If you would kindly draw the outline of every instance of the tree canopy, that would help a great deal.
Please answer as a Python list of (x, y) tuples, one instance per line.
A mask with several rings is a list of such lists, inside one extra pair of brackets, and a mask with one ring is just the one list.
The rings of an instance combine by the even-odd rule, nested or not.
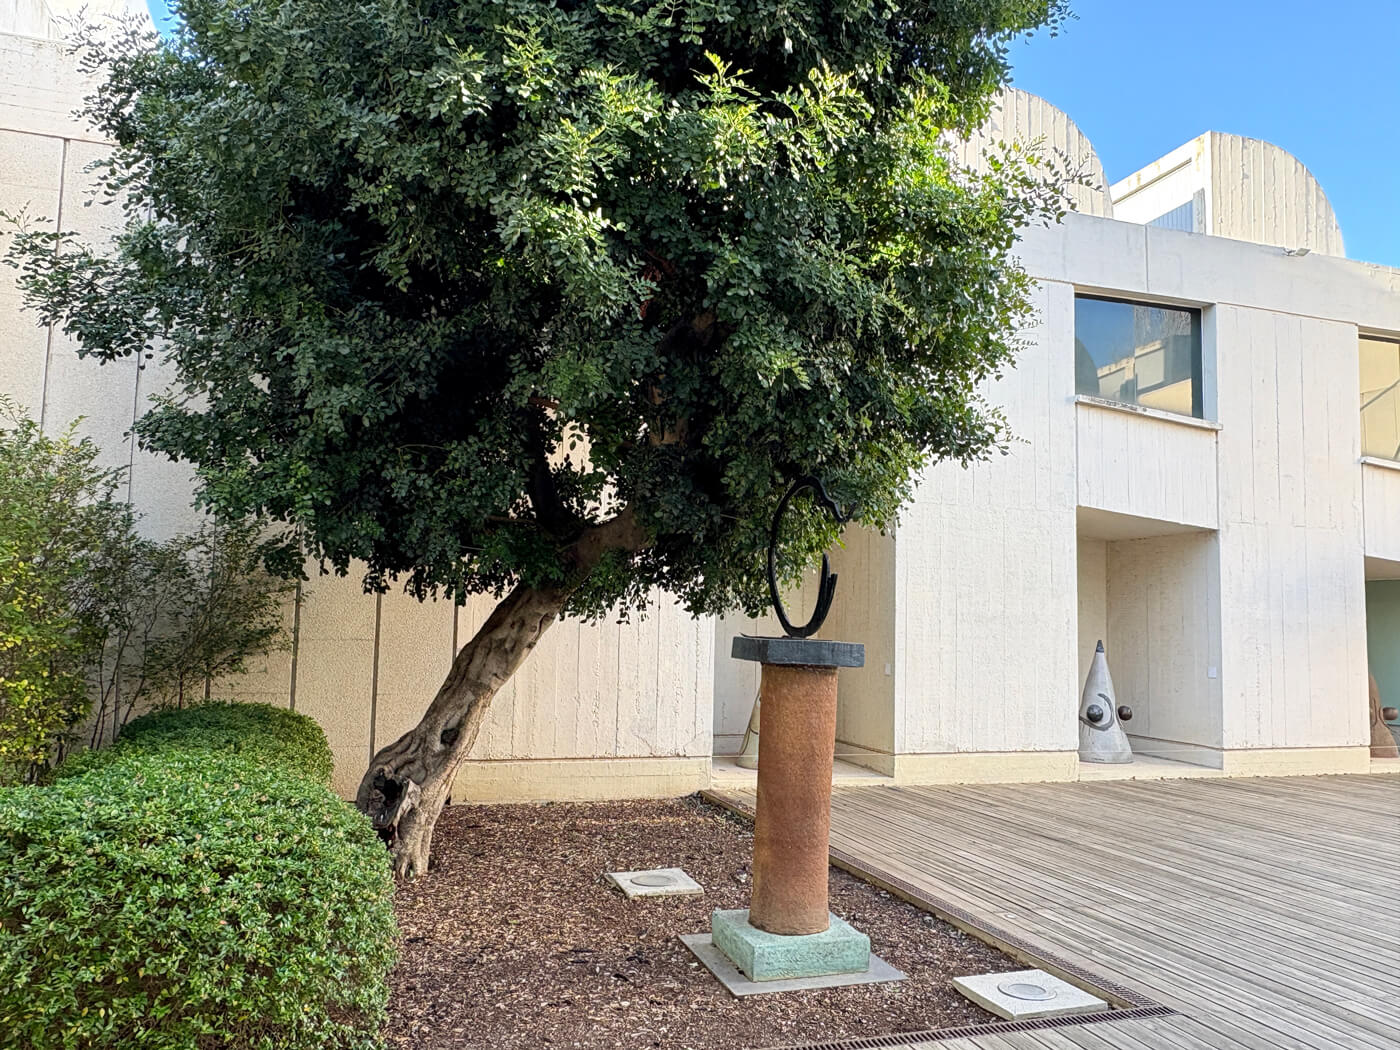
[[(792, 477), (812, 472), (868, 526), (889, 527), (919, 468), (935, 459), (973, 460), (1006, 443), (1008, 427), (977, 389), (1011, 363), (1030, 285), (1010, 254), (1018, 227), (1062, 214), (1059, 179), (1035, 153), (1010, 149), (983, 174), (958, 168), (947, 138), (980, 122), (1007, 75), (1006, 45), (1019, 33), (1061, 24), (1064, 0), (803, 1), (182, 0), (171, 40), (92, 45), (109, 78), (90, 102), (90, 119), (115, 145), (103, 179), (128, 219), (114, 245), (93, 248), (36, 230), (19, 236), (15, 258), (29, 296), (93, 355), (168, 354), (179, 382), (137, 428), (146, 445), (194, 464), (205, 503), (230, 518), (252, 514), (294, 527), (296, 542), (343, 571), (363, 561), (371, 588), (402, 578), (419, 595), (567, 585), (575, 614), (639, 606), (660, 586), (698, 613), (763, 606), (767, 519)], [(647, 539), (606, 551), (577, 579), (569, 545), (625, 508)], [(834, 525), (814, 514), (783, 554), (787, 573), (832, 540)]]

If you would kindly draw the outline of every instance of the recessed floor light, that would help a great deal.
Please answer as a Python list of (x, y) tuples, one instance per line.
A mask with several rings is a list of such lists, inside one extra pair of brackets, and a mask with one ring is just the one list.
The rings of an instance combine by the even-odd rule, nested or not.
[(953, 978), (953, 984), (963, 995), (1003, 1019), (1019, 1020), (1097, 1012), (1108, 1009), (1108, 1002), (1041, 970), (1027, 970), (1010, 973), (992, 974)]
[(608, 872), (605, 877), (629, 898), (702, 894), (704, 889), (680, 868), (667, 868), (628, 872)]
[(1004, 994), (1016, 999), (1030, 1001), (1044, 1001), (1056, 998), (1056, 993), (1041, 985), (1027, 982), (1005, 982), (997, 985), (998, 990)]

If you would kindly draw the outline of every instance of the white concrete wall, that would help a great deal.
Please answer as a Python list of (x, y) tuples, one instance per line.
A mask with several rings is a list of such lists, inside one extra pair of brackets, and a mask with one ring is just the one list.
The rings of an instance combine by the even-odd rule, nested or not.
[(1077, 541), (1078, 659), (1078, 681), (1081, 688), (1087, 679), (1097, 643), (1108, 639), (1108, 595), (1107, 584), (1108, 562), (1108, 542), (1102, 539), (1080, 536)]
[(1210, 184), (1210, 159), (1207, 136), (1199, 136), (1109, 187), (1113, 207), (1112, 218), (1142, 224), (1150, 223), (1183, 204), (1190, 202), (1194, 204), (1195, 232), (1210, 232), (1209, 222), (1211, 201), (1206, 191)]
[(1182, 419), (1171, 420), (1123, 407), (1110, 408), (1081, 401), (1076, 408), (1079, 506), (1185, 525), (1214, 528), (1217, 522), (1216, 433), (1213, 428)]
[(1400, 465), (1382, 465), (1378, 463), (1367, 463), (1362, 466), (1364, 516), (1365, 555), (1400, 563)]
[[(693, 618), (659, 594), (645, 618), (587, 626), (566, 619), (552, 626), (518, 672), (493, 701), (472, 754), (454, 789), (457, 798), (535, 798), (688, 793), (708, 783), (715, 654), (713, 622)], [(213, 694), (292, 708), (316, 718), (324, 728), (336, 759), (335, 788), (351, 796), (373, 752), (412, 728), (444, 680), (456, 648), (466, 643), (492, 609), (490, 598), (476, 599), (460, 609), (441, 601), (420, 602), (398, 591), (379, 596), (364, 594), (356, 577), (317, 576), (313, 566), (298, 609), (289, 601), (285, 616), (293, 647), (261, 658), (248, 674), (215, 685)]]
[(1134, 752), (1213, 766), (1221, 766), (1222, 724), (1218, 540), (1213, 533), (1193, 533), (1107, 542), (1107, 656), (1119, 703), (1133, 708), (1133, 718), (1125, 724)]
[[(92, 88), (95, 80), (80, 73), (63, 40), (37, 39), (0, 32), (0, 128), (62, 139), (97, 140), (94, 131), (75, 114)], [(9, 150), (0, 156), (10, 157)]]
[(1223, 638), (1224, 738), (1226, 748), (1284, 748), (1358, 745), (1366, 741), (1364, 578), (1357, 332), (1353, 325), (1268, 311), (1222, 307), (1216, 310), (1220, 409), (1220, 547)]
[(841, 670), (838, 694), (837, 755), (888, 774), (893, 768), (889, 758), (895, 751), (895, 581), (897, 559), (895, 539), (866, 529), (848, 528), (843, 538), (844, 547), (832, 553), (832, 569), (838, 576), (837, 593), (829, 616), (820, 633), (820, 637), (862, 643), (865, 647), (865, 667)]
[[(108, 365), (78, 358), (76, 344), (57, 330), (39, 326), (35, 315), (22, 311), (15, 270), (0, 266), (0, 315), (6, 320), (0, 348), (0, 387), (52, 432), (80, 419), (78, 431), (98, 443), (104, 465), (129, 468), (126, 495), (143, 511), (142, 531), (159, 539), (193, 526), (197, 519), (190, 507), (192, 488), (187, 469), (139, 450), (129, 432), (135, 419), (164, 385), (161, 362), (123, 361)], [(79, 74), (62, 41), (0, 35), (0, 210), (25, 215), (31, 227), (67, 230), (100, 245), (119, 229), (122, 219), (118, 208), (94, 200), (95, 182), (86, 168), (106, 155), (107, 147), (73, 114), (93, 81)]]
[(899, 753), (938, 754), (957, 752), (1068, 752), (1076, 748), (1077, 605), (1076, 586), (1073, 288), (1047, 282), (1035, 296), (1041, 318), (1015, 371), (989, 388), (990, 399), (1003, 406), (1022, 444), (968, 469), (947, 463), (932, 470), (919, 487), (913, 504), (902, 517), (896, 539), (895, 598), (895, 742)]
[[(1285, 256), (1275, 247), (1072, 214), (1058, 228), (1031, 227), (1021, 232), (1017, 252), (1029, 274), (1040, 279), (1067, 283), (1084, 290), (1186, 305), (1228, 305), (1351, 323), (1377, 332), (1400, 333), (1400, 270), (1315, 253), (1303, 258)], [(1347, 355), (1348, 369), (1356, 355)]]
[(79, 20), (100, 26), (111, 23), (114, 18), (133, 19), (150, 31), (154, 27), (144, 0), (0, 0), (0, 34), (16, 35), (37, 38), (58, 39), (69, 35)]
[(1274, 144), (1242, 136), (1210, 132), (1212, 210), (1209, 231), (1218, 236), (1292, 248), (1303, 247), (1328, 255), (1345, 256), (1345, 247), (1336, 217), (1320, 184), (1299, 159)]
[(60, 30), (54, 21), (53, 12), (46, 0), (0, 0), (0, 34), (12, 34), (42, 38), (55, 38), (60, 35)]

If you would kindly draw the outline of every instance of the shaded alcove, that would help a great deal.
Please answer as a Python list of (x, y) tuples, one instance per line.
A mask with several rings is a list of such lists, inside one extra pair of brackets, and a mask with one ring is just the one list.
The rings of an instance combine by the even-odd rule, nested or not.
[(1103, 640), (1119, 703), (1132, 707), (1133, 717), (1125, 726), (1135, 756), (1220, 768), (1223, 743), (1218, 534), (1162, 521), (1081, 508), (1078, 513), (1079, 682), (1082, 686), (1098, 640)]
[[(1366, 610), (1368, 671), (1376, 680), (1383, 708), (1400, 708), (1400, 562), (1366, 558)], [(1387, 720), (1392, 733), (1400, 745), (1400, 719)]]

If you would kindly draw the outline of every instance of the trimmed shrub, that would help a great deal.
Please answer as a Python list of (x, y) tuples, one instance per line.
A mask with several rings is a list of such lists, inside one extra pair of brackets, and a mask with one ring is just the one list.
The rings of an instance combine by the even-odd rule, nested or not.
[[(50, 786), (0, 790), (0, 1046), (8, 1050), (197, 1050), (344, 1050), (373, 1047), (384, 1015), (395, 934), (389, 857), (366, 819), (282, 757), (266, 740), (254, 746), (251, 736), (269, 736), (268, 726), (293, 724), (262, 709), (244, 715), (219, 707), (160, 714), (135, 729), (119, 755)], [(238, 742), (207, 747), (209, 739)]]
[(64, 778), (83, 774), (135, 754), (148, 754), (170, 749), (224, 751), (261, 763), (276, 764), (314, 780), (318, 784), (329, 785), (333, 770), (333, 757), (321, 727), (309, 717), (266, 704), (213, 701), (183, 709), (156, 711), (131, 720), (111, 747), (77, 754), (57, 770), (57, 777)]

